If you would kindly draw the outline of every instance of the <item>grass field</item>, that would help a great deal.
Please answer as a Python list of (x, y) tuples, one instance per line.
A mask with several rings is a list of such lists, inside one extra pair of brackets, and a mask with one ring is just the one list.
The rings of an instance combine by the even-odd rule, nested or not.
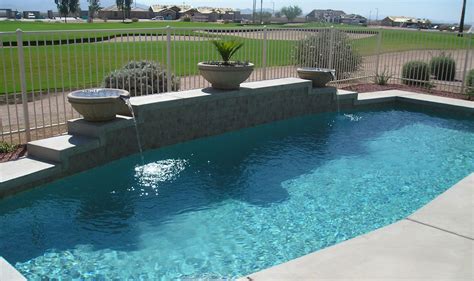
[[(121, 67), (131, 60), (140, 60), (144, 59), (158, 61), (163, 64), (166, 62), (166, 42), (118, 43), (105, 43), (75, 44), (60, 46), (44, 46), (25, 48), (25, 61), (27, 76), (27, 87), (29, 91), (43, 89), (65, 89), (98, 86), (105, 76), (110, 72)], [(171, 43), (171, 56), (172, 72), (179, 76), (194, 75), (198, 73), (197, 66), (198, 61), (217, 59), (217, 55), (210, 42), (204, 41), (177, 41)], [(18, 92), (20, 88), (18, 77), (17, 48), (5, 48), (0, 57), (0, 69), (6, 69), (5, 75), (7, 79), (0, 81), (0, 89), (3, 93)], [(292, 42), (287, 41), (277, 42), (268, 42), (267, 66), (288, 65), (292, 63), (291, 57), (283, 55), (292, 49)], [(262, 46), (262, 41), (255, 39), (246, 39), (244, 48), (235, 56), (236, 60), (255, 62), (257, 68), (261, 66), (262, 58), (262, 52), (257, 52)], [(15, 59), (10, 61), (10, 57)]]
[[(26, 47), (24, 51), (28, 90), (52, 89), (67, 90), (74, 88), (98, 86), (107, 73), (122, 66), (130, 60), (150, 59), (164, 63), (166, 59), (166, 41), (142, 42), (93, 43)], [(93, 32), (97, 29), (111, 29), (110, 33), (106, 32), (106, 36), (117, 33), (113, 29), (134, 28), (163, 28), (168, 25), (181, 28), (235, 28), (237, 24), (194, 23), (176, 22), (142, 22), (127, 24), (116, 22), (86, 24), (82, 23), (49, 23), (8, 21), (0, 23), (0, 31), (13, 31), (19, 28), (26, 31), (72, 30), (77, 32), (69, 32), (53, 35), (46, 35), (48, 40), (84, 37), (84, 42), (91, 37), (103, 36), (105, 33)], [(474, 48), (474, 38), (460, 37), (450, 33), (427, 32), (408, 30), (388, 30), (382, 29), (380, 49), (381, 53), (415, 50), (448, 50), (465, 49), (469, 45)], [(172, 33), (192, 36), (195, 41), (184, 38), (184, 40), (172, 42), (172, 71), (179, 76), (193, 75), (198, 73), (196, 65), (199, 61), (217, 59), (216, 54), (208, 40), (211, 35), (185, 30)], [(0, 94), (18, 92), (20, 88), (18, 69), (17, 48), (0, 48)], [(283, 40), (268, 40), (267, 66), (293, 65), (292, 56), (295, 42)], [(246, 43), (244, 48), (237, 54), (236, 59), (254, 62), (258, 68), (262, 62), (262, 39), (238, 38)], [(353, 47), (363, 56), (375, 55), (377, 51), (377, 35), (352, 40)], [(374, 29), (358, 27), (350, 29), (356, 32), (369, 32), (374, 33)], [(16, 40), (15, 35), (2, 36), (3, 41)], [(30, 40), (36, 40), (37, 35), (30, 35)], [(76, 31), (90, 29), (90, 31), (82, 33)], [(232, 37), (231, 33), (221, 37)], [(155, 30), (153, 34), (161, 34)], [(310, 24), (306, 27), (315, 27)], [(345, 26), (337, 28), (348, 28)]]

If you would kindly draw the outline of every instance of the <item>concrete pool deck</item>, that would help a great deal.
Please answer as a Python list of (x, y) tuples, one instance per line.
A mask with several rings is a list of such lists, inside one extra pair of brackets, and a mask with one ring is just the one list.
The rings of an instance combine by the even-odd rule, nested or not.
[(474, 172), (432, 201), (408, 217), (395, 223), (327, 248), (247, 276), (240, 280), (389, 280), (474, 280)]

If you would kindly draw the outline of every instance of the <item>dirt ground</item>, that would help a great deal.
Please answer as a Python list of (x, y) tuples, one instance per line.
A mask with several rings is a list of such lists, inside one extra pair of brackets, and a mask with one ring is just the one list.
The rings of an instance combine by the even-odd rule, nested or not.
[(15, 151), (7, 153), (0, 153), (0, 163), (10, 161), (15, 160), (21, 157), (26, 156), (27, 152), (26, 145), (22, 144), (24, 145), (18, 145), (18, 146)]

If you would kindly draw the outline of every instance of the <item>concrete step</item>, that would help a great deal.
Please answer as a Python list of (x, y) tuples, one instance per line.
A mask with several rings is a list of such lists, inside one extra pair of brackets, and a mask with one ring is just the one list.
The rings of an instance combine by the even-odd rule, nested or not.
[(0, 164), (0, 198), (20, 191), (27, 187), (28, 183), (35, 181), (40, 181), (58, 172), (59, 168), (59, 165), (38, 160), (27, 157), (1, 163)]
[(42, 160), (59, 163), (63, 161), (67, 155), (69, 155), (73, 152), (81, 152), (90, 150), (99, 147), (99, 140), (96, 138), (92, 138), (83, 136), (71, 135), (68, 134), (50, 138), (30, 142), (27, 144), (27, 148), (29, 157), (32, 157), (37, 159)]

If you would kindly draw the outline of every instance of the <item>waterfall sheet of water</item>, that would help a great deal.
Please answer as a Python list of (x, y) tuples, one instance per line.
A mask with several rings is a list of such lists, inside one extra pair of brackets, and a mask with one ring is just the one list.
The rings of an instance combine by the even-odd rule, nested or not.
[(336, 97), (337, 111), (338, 116), (340, 113), (340, 105), (339, 96), (337, 92), (337, 90), (335, 96)]
[(138, 128), (137, 122), (135, 116), (132, 105), (130, 101), (130, 99), (126, 98), (128, 99), (123, 99), (129, 110), (132, 115), (133, 120), (135, 129), (137, 142), (140, 154), (142, 167), (143, 165), (144, 167), (144, 159), (142, 147), (139, 133)]

